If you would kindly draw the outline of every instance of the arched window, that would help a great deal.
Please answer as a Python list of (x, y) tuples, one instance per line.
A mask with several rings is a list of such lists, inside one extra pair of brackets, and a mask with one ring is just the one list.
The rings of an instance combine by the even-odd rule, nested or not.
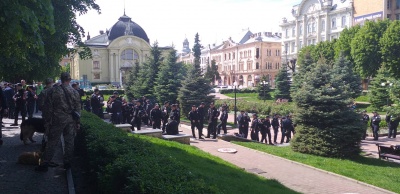
[(136, 60), (140, 57), (138, 57), (138, 53), (136, 52), (132, 49), (128, 49), (124, 50), (121, 54), (121, 59), (124, 60)]

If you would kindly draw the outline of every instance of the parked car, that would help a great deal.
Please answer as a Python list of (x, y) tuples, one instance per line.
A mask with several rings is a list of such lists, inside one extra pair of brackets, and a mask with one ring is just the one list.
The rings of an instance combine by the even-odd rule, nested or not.
[(98, 89), (101, 90), (106, 90), (107, 88), (107, 86), (98, 86)]

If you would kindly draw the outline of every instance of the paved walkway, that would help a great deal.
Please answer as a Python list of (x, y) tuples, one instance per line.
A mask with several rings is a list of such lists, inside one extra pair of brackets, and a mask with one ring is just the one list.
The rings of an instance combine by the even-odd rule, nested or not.
[[(299, 192), (312, 194), (313, 193), (317, 194), (325, 193), (323, 194), (351, 193), (370, 194), (391, 193), (391, 192), (375, 188), (372, 186), (367, 186), (348, 179), (319, 170), (288, 160), (268, 154), (247, 148), (221, 140), (211, 140), (207, 139), (202, 141), (192, 139), (192, 145), (201, 149), (213, 155), (217, 156), (250, 172), (252, 172), (269, 179), (275, 179), (291, 189)], [(220, 148), (233, 148), (239, 151), (235, 154), (220, 153), (216, 150)], [(191, 130), (187, 126), (181, 125), (182, 133), (191, 134)], [(230, 130), (230, 134), (236, 130)], [(206, 134), (206, 131), (202, 133)]]
[[(37, 134), (32, 138), (38, 142), (25, 146), (19, 138), (20, 132), (20, 127), (10, 127), (9, 125), (13, 123), (13, 120), (3, 118), (4, 127), (3, 128), (3, 144), (0, 148), (0, 193), (5, 194), (54, 194), (52, 193), (60, 194), (64, 194), (68, 193), (67, 181), (66, 180), (65, 171), (61, 166), (56, 168), (49, 168), (49, 171), (45, 173), (39, 173), (34, 171), (34, 165), (22, 165), (16, 163), (20, 154), (24, 152), (32, 152), (40, 150), (41, 144), (41, 135)], [(62, 165), (62, 148), (60, 143), (53, 161)]]

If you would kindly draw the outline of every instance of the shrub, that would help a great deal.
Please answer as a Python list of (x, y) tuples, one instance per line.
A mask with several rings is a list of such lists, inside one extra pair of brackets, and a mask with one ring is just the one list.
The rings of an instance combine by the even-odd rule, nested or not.
[(219, 193), (217, 187), (206, 184), (204, 180), (198, 177), (191, 175), (190, 171), (172, 157), (160, 151), (159, 147), (151, 143), (144, 138), (140, 138), (135, 136), (129, 136), (124, 132), (118, 129), (111, 124), (105, 123), (95, 115), (84, 111), (82, 114), (82, 120), (81, 125), (82, 131), (76, 140), (76, 145), (81, 145), (80, 155), (84, 157), (86, 170), (91, 173), (91, 177), (95, 180), (98, 190), (92, 193)]
[[(237, 111), (239, 111), (243, 110), (247, 112), (253, 113), (257, 113), (263, 115), (270, 115), (275, 114), (286, 115), (290, 113), (293, 113), (294, 109), (294, 107), (293, 103), (285, 103), (277, 104), (273, 102), (268, 101), (264, 103), (254, 102), (248, 102), (242, 99), (238, 99), (236, 104), (237, 106)], [(225, 101), (229, 107), (230, 111), (234, 111), (234, 100), (232, 99), (225, 99), (223, 100), (216, 100), (215, 105), (216, 103), (216, 107), (220, 107)]]
[[(113, 92), (116, 91), (117, 91), (119, 95), (123, 95), (125, 94), (125, 90), (117, 89), (108, 89), (106, 90), (101, 90), (100, 93), (104, 95), (113, 95)], [(85, 91), (86, 96), (87, 95), (89, 95), (93, 94), (93, 90), (87, 90), (89, 91)]]

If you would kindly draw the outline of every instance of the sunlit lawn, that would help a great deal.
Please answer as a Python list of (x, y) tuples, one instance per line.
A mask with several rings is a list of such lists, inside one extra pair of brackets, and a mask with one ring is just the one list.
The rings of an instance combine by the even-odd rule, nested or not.
[(358, 156), (353, 159), (341, 159), (329, 158), (305, 154), (292, 151), (290, 147), (267, 146), (263, 144), (256, 143), (234, 142), (233, 143), (257, 150), (274, 155), (305, 164), (321, 169), (345, 176), (363, 182), (382, 188), (398, 193), (400, 193), (400, 164), (369, 157)]

